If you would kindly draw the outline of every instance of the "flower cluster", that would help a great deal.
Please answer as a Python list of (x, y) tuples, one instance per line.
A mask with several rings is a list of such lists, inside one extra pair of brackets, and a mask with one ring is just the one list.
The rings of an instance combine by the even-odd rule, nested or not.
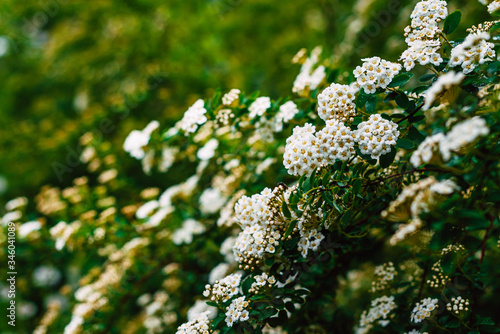
[(276, 283), (276, 281), (275, 277), (264, 272), (260, 275), (256, 275), (250, 289), (249, 290), (250, 293), (255, 293), (259, 292), (259, 290), (264, 288), (266, 285), (270, 287)]
[(180, 126), (187, 136), (190, 133), (194, 133), (198, 128), (198, 126), (202, 125), (207, 121), (207, 117), (205, 115), (207, 111), (204, 107), (204, 101), (201, 99), (199, 99), (186, 111), (180, 123)]
[(292, 92), (301, 96), (307, 96), (311, 90), (315, 89), (324, 81), (326, 77), (326, 73), (324, 65), (317, 66), (322, 51), (321, 47), (317, 47), (312, 50), (310, 57), (303, 60), (302, 59), (305, 54), (305, 50), (303, 49), (293, 58), (298, 60), (295, 62), (301, 62), (302, 64), (299, 75), (296, 78), (293, 84)]
[(409, 221), (408, 223), (400, 225), (397, 231), (390, 240), (391, 244), (395, 244), (400, 241), (406, 238), (406, 236), (415, 232), (420, 229), (423, 223), (418, 216), (424, 212), (429, 212), (431, 208), (441, 202), (443, 198), (461, 189), (451, 180), (446, 180), (438, 182), (434, 177), (428, 177), (404, 188), (395, 200), (390, 204), (388, 208), (381, 213), (382, 218), (388, 219), (392, 221)]
[(265, 112), (265, 111), (271, 107), (271, 101), (269, 97), (259, 97), (250, 105), (248, 109), (249, 111), (249, 117), (252, 119), (257, 117), (258, 116), (262, 116)]
[(368, 121), (365, 121), (359, 124), (357, 129), (356, 140), (359, 146), (361, 153), (371, 156), (372, 159), (377, 159), (382, 155), (389, 153), (391, 150), (391, 146), (395, 145), (400, 133), (397, 129), (398, 125), (392, 121), (382, 118), (381, 115), (375, 114), (370, 116)]
[(429, 297), (424, 299), (417, 303), (413, 310), (412, 309), (411, 317), (411, 321), (415, 323), (419, 323), (425, 319), (430, 317), (432, 312), (437, 308), (438, 308), (438, 299), (436, 298), (433, 299)]
[(382, 290), (387, 289), (391, 283), (392, 283), (397, 272), (392, 262), (389, 262), (375, 267), (375, 272), (376, 280), (372, 282), (372, 286), (371, 291), (374, 292)]
[(355, 107), (355, 96), (357, 89), (352, 86), (333, 83), (323, 90), (317, 97), (318, 101), (317, 111), (320, 118), (326, 121), (332, 119), (344, 122), (350, 121), (356, 114)]
[(197, 220), (191, 218), (184, 221), (181, 228), (173, 232), (172, 239), (175, 245), (179, 245), (183, 243), (189, 244), (193, 241), (193, 236), (203, 233), (205, 230), (205, 226)]
[(278, 132), (282, 131), (284, 122), (285, 123), (287, 123), (292, 120), (299, 111), (299, 110), (296, 104), (292, 101), (287, 101), (287, 102), (280, 106), (279, 110), (275, 117), (274, 132)]
[(134, 130), (129, 134), (125, 140), (123, 145), (123, 149), (136, 159), (141, 160), (145, 157), (145, 152), (143, 148), (148, 144), (152, 133), (155, 130), (159, 127), (159, 122), (155, 121), (151, 121), (142, 131)]
[(214, 332), (211, 329), (211, 322), (208, 318), (207, 313), (209, 312), (206, 312), (199, 315), (196, 319), (183, 324), (178, 328), (176, 334), (184, 334), (182, 333), (191, 334), (209, 334)]
[(314, 252), (318, 250), (321, 242), (325, 237), (323, 234), (316, 229), (312, 228), (313, 229), (307, 229), (301, 228), (299, 230), (300, 236), (300, 240), (298, 244), (298, 249), (303, 257), (306, 258), (309, 251), (310, 250)]
[(226, 313), (226, 317), (225, 319), (227, 326), (232, 327), (235, 322), (241, 322), (245, 321), (249, 319), (249, 312), (248, 310), (249, 302), (245, 300), (244, 296), (233, 300), (227, 309)]
[(460, 296), (456, 297), (455, 299), (455, 297), (451, 298), (451, 302), (446, 305), (448, 311), (452, 312), (458, 315), (463, 312), (467, 312), (469, 309), (469, 301), (468, 299), (464, 299)]
[(495, 56), (494, 44), (486, 41), (490, 39), (490, 34), (486, 32), (471, 33), (465, 38), (464, 42), (458, 45), (452, 49), (449, 65), (453, 67), (456, 66), (461, 66), (464, 73), (467, 74), (471, 73), (477, 66), (477, 64), (483, 64), (488, 61), (492, 61)]
[(441, 45), (438, 34), (442, 33), (438, 26), (439, 22), (446, 18), (448, 12), (445, 1), (437, 0), (421, 0), (415, 7), (411, 15), (411, 25), (405, 28), (406, 43), (408, 44), (408, 49), (404, 51), (400, 58), (404, 63), (405, 70), (409, 71), (414, 67), (417, 62), (422, 65), (432, 64), (437, 66), (444, 62), (439, 52)]
[(382, 296), (371, 301), (371, 307), (368, 311), (364, 311), (361, 316), (359, 326), (356, 333), (365, 333), (369, 332), (378, 319), (378, 324), (385, 326), (388, 322), (381, 319), (388, 319), (390, 312), (397, 308), (397, 306), (394, 301), (394, 296)]
[(354, 71), (354, 75), (356, 79), (357, 86), (359, 89), (363, 89), (366, 94), (374, 94), (377, 88), (386, 88), (391, 82), (394, 76), (398, 74), (402, 67), (400, 64), (387, 61), (378, 57), (367, 58), (362, 59), (363, 63), (362, 66), (357, 66)]
[(227, 276), (219, 281), (216, 281), (212, 286), (208, 284), (205, 286), (205, 290), (202, 296), (209, 297), (211, 301), (220, 303), (225, 302), (232, 298), (234, 296), (238, 294), (240, 282), (241, 282), (242, 274), (236, 273)]
[(355, 151), (354, 147), (356, 140), (356, 132), (353, 131), (343, 123), (336, 120), (328, 120), (324, 128), (316, 133), (317, 142), (319, 146), (319, 151), (321, 155), (320, 161), (330, 164), (334, 163), (336, 159), (344, 161), (348, 160), (351, 156), (355, 155)]
[(443, 271), (441, 267), (441, 262), (439, 261), (433, 265), (431, 269), (432, 273), (431, 279), (427, 280), (427, 284), (429, 284), (431, 288), (439, 288), (445, 286), (449, 280), (449, 277), (443, 273)]
[(232, 89), (222, 97), (222, 101), (223, 105), (229, 107), (233, 107), (237, 105), (238, 103), (239, 96), (241, 92), (239, 89)]
[(319, 160), (320, 156), (318, 148), (318, 141), (315, 135), (316, 127), (308, 123), (306, 123), (303, 127), (298, 126), (293, 129), (293, 134), (286, 140), (286, 144), (284, 156), (284, 167), (288, 170), (289, 174), (297, 176), (306, 175), (310, 175), (315, 168), (319, 166)]
[(453, 71), (447, 73), (438, 77), (438, 79), (434, 82), (430, 88), (426, 90), (425, 95), (425, 103), (422, 109), (427, 111), (432, 104), (442, 92), (451, 88), (452, 86), (457, 85), (465, 78), (464, 74), (460, 72), (457, 73)]

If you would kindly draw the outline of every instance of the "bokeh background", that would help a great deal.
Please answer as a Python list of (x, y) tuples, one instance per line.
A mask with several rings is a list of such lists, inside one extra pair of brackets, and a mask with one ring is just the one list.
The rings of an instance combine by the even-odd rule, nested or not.
[[(0, 199), (34, 195), (42, 184), (68, 185), (74, 177), (85, 173), (85, 169), (78, 165), (58, 178), (57, 163), (63, 164), (67, 157), (78, 151), (78, 138), (87, 131), (97, 130), (114, 145), (120, 148), (127, 133), (134, 128), (142, 128), (150, 119), (157, 119), (163, 124), (174, 123), (196, 98), (211, 96), (216, 89), (238, 88), (247, 92), (258, 91), (274, 98), (291, 95), (291, 85), (299, 69), (289, 61), (299, 49), (321, 45), (334, 61), (349, 69), (356, 66), (362, 57), (376, 55), (395, 60), (404, 47), (401, 31), (408, 22), (413, 3), (399, 0), (365, 0), (351, 1), (317, 0), (312, 1), (296, 0), (287, 2), (255, 0), (194, 0), (189, 2), (149, 0), (114, 1), (46, 0), (5, 1), (0, 6), (0, 78), (2, 85), (0, 92)], [(484, 7), (476, 1), (462, 1), (459, 7), (471, 14), (469, 18), (485, 15)], [(122, 171), (132, 175), (140, 174), (138, 164), (124, 163)], [(100, 122), (110, 118), (111, 124), (102, 131)]]
[[(164, 175), (155, 172), (145, 175), (139, 162), (122, 150), (124, 140), (132, 129), (141, 129), (153, 119), (158, 120), (163, 128), (168, 128), (181, 118), (185, 110), (199, 98), (209, 98), (218, 90), (225, 92), (234, 87), (250, 94), (255, 91), (275, 99), (292, 95), (291, 88), (300, 67), (290, 61), (302, 47), (310, 51), (317, 45), (323, 46), (323, 56), (340, 77), (361, 63), (362, 57), (379, 56), (394, 62), (405, 48), (403, 32), (416, 1), (390, 0), (304, 0), (282, 1), (254, 0), (203, 0), (181, 1), (149, 0), (3, 0), (0, 5), (0, 180), (0, 204), (18, 196), (35, 197), (45, 184), (63, 189), (72, 185), (75, 178), (90, 175), (87, 166), (78, 160), (82, 151), (80, 137), (90, 131), (102, 143), (101, 150), (113, 153), (116, 168), (126, 186), (117, 187), (113, 194), (119, 206), (139, 201), (139, 192), (149, 186), (164, 189), (189, 175), (193, 170), (174, 168)], [(485, 7), (475, 0), (463, 0), (450, 4), (449, 13), (458, 8), (467, 13), (456, 31), (461, 33), (472, 24), (488, 18)], [(32, 302), (43, 305), (42, 292), (32, 291)], [(23, 253), (43, 259), (52, 252)], [(66, 267), (64, 254), (53, 260)], [(74, 262), (83, 261), (85, 254), (73, 257)], [(21, 333), (31, 327), (27, 325), (19, 329)], [(34, 316), (41, 317), (42, 306)]]

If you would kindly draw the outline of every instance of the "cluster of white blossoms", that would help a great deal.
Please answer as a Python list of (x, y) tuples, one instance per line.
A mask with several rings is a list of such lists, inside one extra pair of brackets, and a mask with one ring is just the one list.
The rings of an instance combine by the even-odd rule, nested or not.
[(389, 323), (388, 319), (390, 312), (397, 308), (397, 306), (394, 301), (394, 296), (382, 296), (371, 301), (371, 308), (367, 311), (363, 311), (360, 320), (359, 326), (356, 331), (357, 334), (368, 333), (375, 323), (377, 322), (384, 327)]
[(266, 287), (264, 286), (272, 287), (276, 282), (276, 281), (275, 277), (264, 272), (260, 275), (256, 275), (254, 278), (254, 281), (251, 286), (249, 290), (250, 293), (258, 293), (260, 289)]
[(235, 322), (241, 322), (245, 321), (249, 319), (249, 312), (248, 310), (249, 302), (245, 300), (245, 296), (243, 296), (238, 298), (234, 299), (228, 307), (225, 314), (226, 316), (225, 320), (228, 327), (232, 327)]
[(288, 170), (289, 174), (297, 176), (306, 175), (310, 175), (315, 168), (319, 165), (318, 163), (320, 155), (318, 148), (318, 141), (315, 135), (316, 127), (308, 123), (307, 122), (303, 127), (297, 126), (293, 129), (292, 135), (286, 140), (286, 144), (284, 156), (284, 167)]
[(389, 262), (375, 267), (375, 272), (376, 280), (372, 282), (371, 292), (374, 292), (386, 289), (390, 286), (397, 272), (392, 262)]
[(35, 286), (46, 287), (53, 286), (60, 282), (62, 276), (59, 270), (53, 266), (49, 265), (43, 265), (36, 268), (33, 273), (33, 281)]
[(227, 197), (223, 195), (219, 189), (210, 187), (204, 190), (200, 196), (199, 201), (199, 205), (200, 211), (204, 214), (212, 214), (217, 212), (223, 207), (227, 200)]
[(313, 229), (308, 229), (300, 228), (299, 230), (301, 239), (298, 243), (298, 249), (303, 257), (306, 258), (309, 251), (310, 250), (314, 252), (318, 250), (321, 242), (325, 237), (323, 234), (316, 229), (312, 228)]
[(432, 86), (425, 91), (425, 101), (424, 105), (422, 109), (424, 110), (428, 110), (432, 104), (442, 92), (449, 89), (454, 86), (459, 84), (465, 77), (464, 73), (459, 72), (457, 73), (453, 71), (449, 71), (449, 72), (445, 74), (440, 76), (432, 85)]
[(452, 152), (461, 153), (466, 153), (471, 148), (473, 143), (480, 137), (488, 135), (490, 131), (485, 120), (477, 116), (457, 124), (445, 135), (442, 133), (438, 133), (425, 139), (413, 153), (410, 161), (414, 167), (418, 167), (426, 163), (446, 161), (450, 161)]
[(353, 73), (356, 79), (357, 86), (359, 89), (363, 89), (366, 94), (373, 94), (377, 88), (386, 88), (390, 83), (394, 77), (398, 74), (402, 67), (400, 64), (387, 61), (378, 57), (367, 58), (362, 59), (363, 63), (362, 66), (357, 66)]
[(241, 282), (242, 274), (238, 273), (234, 273), (236, 274), (231, 274), (220, 280), (215, 282), (212, 286), (208, 284), (205, 287), (205, 291), (203, 292), (203, 296), (208, 298), (209, 297), (211, 301), (219, 303), (228, 301), (229, 299), (238, 294), (240, 282)]
[(389, 153), (391, 150), (391, 146), (395, 145), (400, 133), (397, 129), (398, 125), (392, 121), (382, 118), (381, 115), (375, 114), (370, 116), (368, 121), (363, 122), (358, 125), (356, 136), (356, 140), (359, 146), (361, 153), (371, 156), (372, 159), (377, 159), (382, 155)]
[(269, 97), (259, 97), (250, 105), (248, 109), (249, 111), (249, 117), (252, 119), (258, 116), (260, 116), (264, 115), (265, 111), (271, 107), (271, 101)]
[(242, 269), (252, 269), (262, 261), (265, 253), (275, 253), (280, 240), (282, 236), (283, 225), (272, 218), (272, 213), (268, 202), (273, 194), (270, 188), (266, 188), (259, 194), (255, 194), (250, 197), (242, 196), (235, 205), (235, 220), (243, 229), (237, 237), (233, 247), (233, 252), (236, 259)]
[(497, 11), (500, 10), (500, 2), (499, 0), (495, 0), (489, 4), (487, 8), (488, 12), (492, 14)]
[(239, 89), (232, 89), (222, 97), (222, 101), (223, 105), (229, 107), (233, 107), (237, 105), (238, 103), (239, 96), (241, 92)]
[(428, 281), (427, 279), (427, 284), (429, 284), (431, 288), (437, 288), (444, 287), (447, 283), (449, 281), (449, 277), (443, 273), (443, 271), (441, 265), (441, 261), (437, 261), (431, 268), (432, 273), (431, 277)]
[(186, 111), (180, 123), (180, 126), (187, 136), (190, 133), (194, 133), (198, 128), (198, 126), (202, 125), (207, 121), (207, 117), (205, 115), (207, 111), (204, 107), (204, 101), (201, 99), (199, 99)]
[(152, 132), (159, 127), (159, 121), (152, 121), (142, 130), (132, 130), (125, 140), (123, 146), (124, 150), (130, 154), (133, 157), (141, 161), (145, 156), (146, 152), (144, 151), (144, 147), (148, 145)]
[(319, 146), (319, 151), (321, 156), (320, 161), (325, 162), (329, 164), (334, 163), (336, 159), (345, 161), (352, 157), (355, 153), (354, 147), (356, 140), (356, 133), (343, 123), (336, 120), (328, 120), (324, 128), (316, 133), (317, 142)]
[(438, 299), (436, 298), (433, 299), (429, 297), (422, 300), (416, 304), (416, 305), (412, 311), (411, 316), (411, 321), (415, 323), (418, 323), (422, 321), (427, 318), (431, 317), (432, 312), (436, 309), (438, 308)]
[(404, 221), (408, 223), (401, 224), (395, 234), (391, 237), (390, 242), (393, 245), (404, 239), (409, 235), (420, 229), (423, 224), (419, 217), (420, 213), (429, 212), (431, 208), (439, 203), (446, 197), (460, 189), (452, 180), (444, 180), (439, 182), (432, 176), (421, 180), (404, 188), (395, 200), (390, 204), (388, 208), (381, 213), (382, 218), (392, 221)]
[(319, 57), (322, 51), (321, 47), (317, 47), (312, 50), (310, 57), (304, 60), (301, 60), (305, 54), (305, 49), (303, 49), (294, 57), (295, 62), (302, 62), (302, 66), (299, 73), (294, 82), (292, 92), (301, 96), (307, 96), (311, 90), (315, 89), (326, 79), (326, 73), (324, 65), (316, 66), (319, 61)]
[(405, 332), (405, 334), (428, 334), (428, 332), (420, 332), (419, 330), (415, 329), (412, 330), (408, 332)]
[(350, 119), (356, 115), (355, 106), (355, 94), (359, 90), (352, 86), (333, 83), (323, 90), (317, 97), (318, 100), (317, 111), (320, 118), (326, 121), (331, 119), (335, 119), (344, 122), (352, 121)]
[(209, 311), (202, 313), (195, 319), (186, 323), (182, 324), (177, 330), (176, 334), (209, 334), (214, 332), (211, 329), (211, 322), (208, 318)]
[(467, 312), (469, 309), (469, 301), (468, 299), (464, 299), (460, 296), (456, 297), (455, 299), (455, 297), (451, 298), (451, 302), (447, 304), (447, 310), (452, 312), (459, 316), (460, 313)]
[(400, 58), (404, 63), (405, 70), (409, 71), (418, 63), (422, 65), (432, 64), (437, 66), (444, 62), (439, 52), (441, 45), (439, 38), (441, 31), (438, 26), (438, 23), (447, 17), (448, 13), (445, 1), (435, 0), (421, 0), (415, 7), (411, 15), (411, 26), (405, 27), (405, 40), (409, 48), (404, 51)]
[(494, 60), (495, 55), (494, 44), (486, 41), (490, 39), (490, 34), (486, 32), (476, 32), (468, 35), (463, 42), (452, 49), (449, 64), (449, 66), (461, 66), (465, 74), (471, 73), (477, 66), (477, 64), (484, 64), (485, 62)]
[(274, 131), (277, 132), (281, 132), (283, 128), (283, 124), (288, 122), (292, 120), (299, 111), (299, 110), (296, 104), (292, 101), (287, 101), (287, 102), (280, 106), (279, 110), (275, 117), (274, 127)]
[(236, 216), (236, 220), (238, 224), (242, 227), (252, 226), (253, 224), (267, 225), (267, 223), (271, 218), (271, 212), (269, 208), (267, 203), (271, 197), (273, 191), (269, 188), (265, 188), (261, 193), (252, 195), (251, 197), (246, 196), (242, 196), (235, 205), (234, 208)]
[(181, 228), (173, 232), (172, 239), (175, 245), (179, 245), (183, 243), (190, 244), (193, 240), (193, 236), (203, 233), (206, 229), (204, 225), (200, 222), (191, 218), (184, 221)]

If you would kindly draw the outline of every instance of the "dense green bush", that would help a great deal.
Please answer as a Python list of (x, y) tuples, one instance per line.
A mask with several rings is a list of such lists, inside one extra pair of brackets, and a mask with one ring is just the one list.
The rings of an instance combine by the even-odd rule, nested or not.
[[(30, 38), (11, 40), (9, 53), (0, 58), (9, 69), (1, 73), (9, 81), (0, 98), (6, 109), (23, 111), (2, 114), (9, 136), (2, 136), (3, 146), (12, 146), (1, 162), (10, 165), (29, 154), (25, 164), (7, 171), (8, 180), (28, 172), (26, 180), (13, 182), (9, 195), (26, 194), (7, 203), (0, 238), (2, 261), (16, 271), (16, 328), (2, 322), (2, 332), (69, 333), (261, 333), (393, 332), (398, 333), (499, 333), (498, 296), (500, 215), (500, 87), (496, 1), (486, 7), (482, 4), (425, 0), (407, 5), (389, 1), (359, 1), (355, 4), (330, 2), (272, 5), (262, 2), (201, 2), (189, 5), (166, 5), (151, 1), (65, 4)], [(37, 4), (6, 4), (16, 17), (36, 17)], [(2, 272), (2, 308), (10, 304), (8, 274)], [(60, 186), (44, 186), (32, 197), (34, 187), (43, 181)], [(18, 21), (7, 24), (23, 36)], [(268, 30), (284, 31), (276, 38)], [(301, 42), (307, 49), (295, 54)], [(31, 156), (35, 142), (39, 155)]]

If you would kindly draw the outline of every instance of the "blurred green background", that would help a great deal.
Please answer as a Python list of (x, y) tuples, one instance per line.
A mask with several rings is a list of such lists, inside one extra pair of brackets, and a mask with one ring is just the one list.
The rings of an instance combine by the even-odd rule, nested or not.
[[(365, 0), (353, 1), (319, 0), (272, 1), (256, 0), (167, 1), (151, 0), (101, 0), (93, 1), (71, 0), (4, 0), (0, 6), (0, 146), (0, 201), (21, 195), (30, 197), (37, 193), (40, 186), (47, 183), (63, 187), (69, 185), (75, 177), (87, 174), (84, 165), (74, 162), (80, 151), (78, 139), (89, 130), (111, 142), (116, 153), (126, 156), (121, 147), (125, 137), (132, 129), (141, 128), (151, 119), (159, 120), (163, 127), (173, 124), (196, 99), (208, 97), (217, 89), (228, 90), (235, 87), (247, 92), (258, 90), (272, 98), (291, 95), (291, 87), (299, 68), (290, 61), (299, 49), (322, 45), (326, 55), (332, 55), (332, 67), (341, 64), (344, 69), (351, 70), (360, 63), (359, 58), (376, 55), (395, 61), (405, 47), (402, 34), (414, 4), (397, 0)], [(159, 186), (168, 180), (143, 177), (140, 164), (129, 157), (122, 166), (120, 172), (131, 176), (142, 187), (152, 184)], [(486, 16), (486, 9), (476, 1), (464, 1), (452, 4), (470, 13), (469, 19)], [(461, 34), (468, 25), (466, 21), (461, 23)]]

